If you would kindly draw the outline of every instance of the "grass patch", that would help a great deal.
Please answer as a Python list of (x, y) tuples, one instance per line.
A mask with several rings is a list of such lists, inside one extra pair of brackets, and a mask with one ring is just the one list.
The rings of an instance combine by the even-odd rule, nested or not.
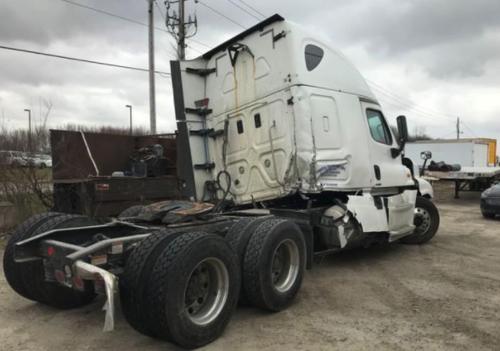
[(0, 169), (0, 182), (15, 182), (13, 183), (22, 182), (27, 182), (31, 176), (34, 177), (42, 182), (52, 182), (52, 169), (50, 168), (41, 169), (35, 168), (10, 168), (7, 167)]
[(0, 250), (4, 250), (8, 240), (9, 239), (9, 235), (7, 234), (0, 234)]
[(47, 211), (52, 205), (52, 197), (50, 184), (52, 181), (52, 169), (37, 169), (24, 167), (22, 168), (2, 168), (0, 171), (0, 201), (6, 201), (12, 204), (16, 210), (15, 218), (14, 222), (18, 224), (35, 214)]

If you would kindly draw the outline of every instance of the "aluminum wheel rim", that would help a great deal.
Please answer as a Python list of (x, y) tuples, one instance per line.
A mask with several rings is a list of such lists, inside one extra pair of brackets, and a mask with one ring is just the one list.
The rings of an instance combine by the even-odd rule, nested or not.
[(287, 291), (292, 287), (296, 280), (299, 272), (300, 260), (299, 250), (297, 245), (292, 239), (285, 239), (275, 248), (273, 255), (271, 267), (271, 279), (273, 286), (277, 291), (282, 293)]
[(211, 257), (203, 260), (195, 267), (189, 276), (184, 292), (184, 306), (185, 312), (189, 319), (195, 324), (204, 326), (211, 323), (220, 315), (226, 303), (229, 292), (229, 274), (225, 265), (220, 259)]
[(429, 229), (431, 225), (431, 217), (429, 213), (429, 212), (422, 208), (421, 208), (416, 207), (415, 210), (414, 223), (416, 226), (415, 232), (418, 234), (425, 234)]

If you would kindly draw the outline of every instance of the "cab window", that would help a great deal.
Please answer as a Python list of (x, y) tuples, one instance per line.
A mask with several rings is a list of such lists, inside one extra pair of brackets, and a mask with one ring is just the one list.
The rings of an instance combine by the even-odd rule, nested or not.
[(370, 132), (374, 140), (378, 142), (383, 144), (392, 145), (392, 139), (390, 131), (386, 122), (381, 112), (377, 110), (367, 109), (366, 111)]

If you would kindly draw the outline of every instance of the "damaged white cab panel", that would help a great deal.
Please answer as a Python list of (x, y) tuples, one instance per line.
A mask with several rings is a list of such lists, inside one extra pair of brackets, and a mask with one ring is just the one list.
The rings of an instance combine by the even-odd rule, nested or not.
[(173, 63), (173, 70), (178, 72), (181, 88), (176, 94), (176, 106), (182, 104), (184, 108), (176, 111), (180, 128), (185, 126), (191, 152), (193, 174), (192, 184), (188, 186), (192, 197), (200, 201), (207, 199), (206, 181), (217, 181), (217, 175), (224, 171), (224, 181), (231, 181), (230, 198), (237, 204), (253, 203), (278, 198), (297, 192), (305, 194), (329, 191), (349, 191), (367, 188), (401, 187), (414, 185), (409, 170), (401, 164), (401, 158), (391, 157), (391, 149), (399, 147), (386, 123), (376, 99), (361, 75), (343, 55), (310, 35), (298, 26), (286, 21), (276, 21), (258, 30), (249, 33), (238, 40), (215, 49), (195, 60)]

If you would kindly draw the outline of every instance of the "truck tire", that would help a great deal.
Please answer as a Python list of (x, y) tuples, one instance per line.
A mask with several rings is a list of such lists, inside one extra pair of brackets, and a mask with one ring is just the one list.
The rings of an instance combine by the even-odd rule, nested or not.
[(251, 221), (256, 218), (250, 217), (244, 217), (235, 222), (230, 228), (226, 234), (225, 238), (228, 243), (232, 248), (238, 255), (239, 250), (238, 249), (239, 245), (241, 242), (244, 230)]
[(128, 257), (125, 266), (124, 271), (119, 280), (120, 288), (120, 297), (123, 315), (129, 324), (135, 329), (141, 333), (150, 336), (154, 336), (154, 330), (150, 329), (146, 305), (147, 302), (145, 294), (150, 275), (157, 258), (166, 246), (182, 233), (171, 230), (165, 229), (153, 233), (145, 239), (139, 242)]
[(121, 212), (118, 216), (118, 218), (126, 218), (135, 217), (139, 215), (144, 207), (143, 205), (135, 205), (128, 208)]
[(257, 227), (248, 244), (244, 258), (243, 273), (243, 286), (245, 295), (254, 306), (273, 311), (280, 311), (290, 305), (300, 288), (302, 282), (306, 259), (306, 248), (302, 232), (296, 224), (288, 220), (278, 219), (268, 219)]
[(34, 231), (44, 223), (52, 218), (63, 215), (62, 213), (52, 212), (47, 212), (33, 216), (18, 226), (12, 235), (7, 244), (4, 252), (3, 263), (4, 274), (8, 283), (14, 291), (25, 298), (32, 299), (24, 284), (22, 278), (24, 275), (24, 271), (27, 266), (27, 263), (19, 263), (14, 261), (14, 255), (15, 245), (19, 242), (29, 238), (33, 235)]
[[(37, 261), (28, 262), (23, 269), (22, 281), (27, 293), (29, 299), (60, 309), (69, 309), (83, 306), (91, 302), (95, 297), (93, 286), (87, 282), (85, 291), (78, 291), (61, 285), (55, 282), (47, 282), (45, 279), (45, 271), (42, 259)], [(33, 236), (55, 229), (94, 225), (98, 223), (96, 221), (84, 216), (77, 215), (61, 214), (61, 215), (48, 219), (31, 234)], [(81, 244), (89, 238), (76, 235), (67, 242), (74, 244)]]
[(416, 226), (414, 233), (399, 240), (403, 243), (406, 244), (418, 245), (426, 243), (434, 237), (439, 227), (440, 221), (439, 213), (433, 202), (423, 197), (417, 197), (415, 207), (415, 214), (414, 223)]
[(160, 338), (171, 341), (185, 348), (193, 348), (200, 347), (209, 343), (221, 335), (228, 323), (237, 304), (240, 286), (240, 271), (237, 256), (224, 239), (219, 236), (203, 232), (183, 233), (170, 243), (158, 257), (149, 281), (147, 285), (150, 317), (150, 325), (155, 328), (155, 334)]
[[(244, 259), (247, 246), (251, 236), (259, 225), (264, 221), (270, 217), (251, 217), (243, 218), (237, 221), (229, 230), (226, 236), (226, 239), (233, 250), (237, 255), (239, 259), (241, 270), (241, 276), (243, 276), (243, 271)], [(239, 304), (244, 305), (249, 305), (248, 299), (245, 295), (243, 287), (240, 290)]]

